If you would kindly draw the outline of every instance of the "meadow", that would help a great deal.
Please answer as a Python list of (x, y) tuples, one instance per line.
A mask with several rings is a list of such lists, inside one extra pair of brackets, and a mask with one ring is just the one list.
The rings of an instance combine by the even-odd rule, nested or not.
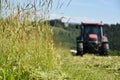
[[(75, 38), (78, 33), (74, 28), (74, 32), (70, 32), (70, 30), (67, 30), (62, 28), (58, 28), (50, 27), (49, 23), (45, 23), (41, 20), (37, 21), (35, 17), (35, 21), (29, 20), (30, 16), (30, 12), (33, 11), (35, 15), (32, 16), (36, 17), (36, 9), (35, 5), (37, 0), (34, 0), (32, 10), (23, 11), (18, 5), (18, 9), (16, 14), (12, 14), (12, 13), (7, 17), (6, 18), (0, 17), (0, 80), (120, 80), (120, 59), (118, 55), (117, 54), (119, 54), (119, 51), (111, 51), (111, 56), (105, 56), (107, 57), (91, 54), (87, 54), (82, 57), (78, 56), (73, 56), (70, 52), (70, 47), (75, 47)], [(47, 0), (43, 0), (43, 4), (40, 4), (40, 8), (43, 7), (42, 11), (43, 10), (47, 8), (45, 7), (49, 8), (50, 7), (45, 5), (52, 4)], [(30, 8), (28, 4), (26, 4), (25, 8)], [(44, 15), (40, 17), (47, 17)], [(5, 0), (6, 2), (4, 5), (8, 2)]]

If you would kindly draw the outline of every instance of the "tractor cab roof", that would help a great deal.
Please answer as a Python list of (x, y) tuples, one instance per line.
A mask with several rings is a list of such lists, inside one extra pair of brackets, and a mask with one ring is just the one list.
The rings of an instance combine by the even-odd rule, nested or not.
[(82, 21), (81, 25), (88, 26), (103, 26), (104, 24), (102, 22), (98, 23), (83, 23)]

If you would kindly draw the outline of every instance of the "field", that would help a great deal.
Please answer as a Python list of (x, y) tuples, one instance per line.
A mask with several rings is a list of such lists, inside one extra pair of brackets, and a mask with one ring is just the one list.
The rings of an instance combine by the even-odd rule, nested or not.
[[(59, 53), (60, 53), (61, 57), (62, 65), (62, 70), (66, 72), (66, 76), (68, 80), (119, 80), (120, 78), (120, 57), (118, 55), (120, 54), (119, 51), (110, 51), (110, 52), (109, 56), (105, 56), (107, 57), (91, 54), (86, 54), (82, 57), (78, 56), (74, 56), (70, 53), (70, 49), (71, 47), (75, 48), (75, 38), (77, 34), (78, 36), (77, 30), (74, 29), (70, 30), (70, 29), (68, 30), (56, 28), (52, 28), (56, 31), (59, 31), (54, 34), (55, 39), (54, 39), (55, 41), (59, 39), (59, 42), (58, 42), (60, 47), (55, 50)], [(60, 37), (55, 37), (56, 36), (55, 35), (59, 35)], [(71, 36), (73, 37), (70, 37)]]
[[(73, 56), (70, 52), (70, 46), (75, 46), (75, 37), (77, 33), (78, 32), (74, 33), (74, 34), (68, 31), (61, 28), (52, 28), (47, 24), (43, 24), (40, 26), (36, 27), (32, 27), (34, 23), (29, 23), (29, 22), (24, 25), (23, 26), (24, 22), (20, 21), (16, 22), (10, 18), (8, 19), (1, 19), (0, 22), (1, 25), (0, 30), (0, 80), (119, 80), (120, 78), (120, 60), (119, 55), (118, 57), (119, 52), (111, 51), (111, 55), (107, 57), (90, 54), (87, 54), (82, 57), (78, 56)], [(7, 22), (9, 19), (9, 23)], [(45, 27), (42, 26), (47, 26)]]
[(62, 52), (61, 55), (62, 55), (61, 58), (62, 64), (61, 62), (62, 66), (62, 70), (65, 71), (66, 74), (65, 75), (67, 80), (119, 80), (120, 78), (120, 61), (119, 63), (120, 58), (117, 56), (110, 56), (106, 57), (98, 56), (90, 54), (87, 54), (82, 57), (78, 56), (72, 56), (69, 51), (70, 50), (65, 49), (67, 50), (59, 49), (60, 51), (58, 52)]
[[(40, 2), (39, 6), (35, 6), (39, 0), (34, 0), (30, 3), (26, 1), (24, 5), (23, 6), (18, 4), (13, 7), (12, 2), (10, 4), (9, 0), (0, 0), (0, 7), (1, 11), (0, 20), (0, 80), (120, 80), (120, 52), (118, 51), (112, 51), (111, 49), (110, 55), (106, 57), (92, 54), (86, 54), (82, 57), (78, 56), (73, 56), (70, 52), (70, 48), (74, 48), (75, 50), (76, 44), (75, 46), (76, 42), (75, 37), (79, 34), (78, 30), (71, 28), (55, 27), (51, 27), (48, 22), (43, 22), (42, 19), (44, 19), (46, 13), (47, 15), (51, 6), (52, 8), (52, 0), (42, 0), (42, 4), (40, 0)], [(37, 20), (36, 10), (41, 10), (44, 14), (39, 17), (42, 20)], [(12, 10), (14, 10), (14, 7), (16, 8), (16, 11), (10, 14), (9, 13), (7, 14), (7, 11)], [(32, 19), (35, 18), (35, 20), (31, 20), (31, 16), (32, 14)], [(10, 15), (6, 17), (2, 17), (6, 15)], [(3, 5), (7, 7), (4, 9)]]

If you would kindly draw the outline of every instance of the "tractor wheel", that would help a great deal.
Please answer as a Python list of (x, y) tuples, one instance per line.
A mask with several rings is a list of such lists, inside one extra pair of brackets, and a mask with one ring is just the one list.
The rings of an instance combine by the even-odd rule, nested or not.
[(77, 54), (76, 55), (84, 56), (83, 55), (83, 51), (81, 51), (77, 50)]
[(109, 44), (107, 43), (105, 44), (103, 44), (101, 48), (100, 55), (104, 56), (108, 56), (109, 52)]
[(83, 55), (83, 43), (77, 43), (77, 54), (76, 55), (84, 56)]

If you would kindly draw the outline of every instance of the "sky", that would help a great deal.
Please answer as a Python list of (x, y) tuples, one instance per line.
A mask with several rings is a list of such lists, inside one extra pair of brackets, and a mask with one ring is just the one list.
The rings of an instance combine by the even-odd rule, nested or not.
[(112, 24), (120, 23), (120, 0), (58, 0), (60, 1), (56, 0), (53, 0), (53, 7), (50, 13), (50, 19), (58, 19), (62, 18), (62, 21), (67, 22), (79, 23), (84, 22), (99, 22), (101, 21), (105, 23)]
[[(100, 22), (102, 21), (104, 23), (113, 24), (120, 23), (120, 0), (52, 0), (53, 2), (52, 9), (50, 11), (50, 19), (62, 19), (62, 21), (67, 22), (79, 23), (84, 22)], [(16, 0), (22, 5), (26, 1), (27, 1), (26, 3), (34, 2), (32, 1), (34, 0)], [(16, 3), (17, 6), (17, 2), (13, 1), (15, 0), (10, 0), (12, 4), (13, 3)], [(38, 15), (42, 14), (40, 13), (42, 12), (38, 12)], [(45, 1), (47, 0), (42, 0)], [(13, 8), (13, 5), (12, 6)]]

